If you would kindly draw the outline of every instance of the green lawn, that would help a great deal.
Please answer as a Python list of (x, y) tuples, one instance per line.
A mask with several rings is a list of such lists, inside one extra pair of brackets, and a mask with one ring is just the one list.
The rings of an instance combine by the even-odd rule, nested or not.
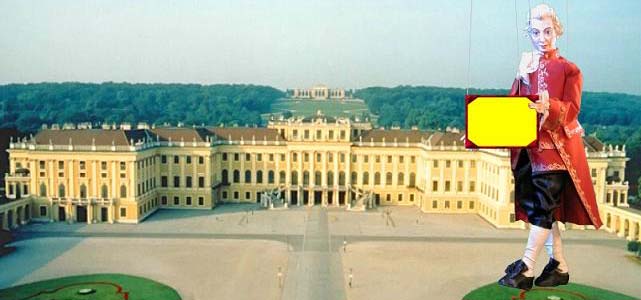
[(548, 296), (557, 296), (564, 300), (639, 300), (639, 299), (618, 293), (584, 285), (571, 283), (567, 285), (551, 288), (534, 287), (533, 289), (525, 293), (524, 297), (520, 297), (521, 290), (501, 286), (496, 283), (492, 283), (477, 289), (466, 295), (462, 300), (479, 300), (500, 299), (509, 300), (513, 299), (542, 300), (548, 300)]
[(272, 113), (277, 114), (287, 111), (291, 111), (294, 116), (308, 116), (315, 115), (318, 110), (322, 111), (324, 115), (328, 116), (339, 117), (361, 116), (362, 112), (370, 113), (367, 106), (363, 101), (358, 101), (322, 100), (302, 100), (280, 99), (272, 104)]
[[(66, 300), (119, 300), (123, 299), (140, 300), (180, 300), (181, 298), (175, 290), (168, 286), (145, 278), (125, 275), (121, 274), (95, 274), (89, 275), (66, 277), (36, 282), (0, 290), (0, 300), (49, 300), (53, 299)], [(77, 294), (79, 290), (88, 288), (96, 291), (92, 294), (84, 295)]]

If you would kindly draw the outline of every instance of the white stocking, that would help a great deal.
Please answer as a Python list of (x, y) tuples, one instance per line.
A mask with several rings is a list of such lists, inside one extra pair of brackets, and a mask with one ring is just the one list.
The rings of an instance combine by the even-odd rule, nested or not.
[(528, 270), (523, 274), (527, 277), (531, 277), (534, 276), (534, 268), (538, 254), (544, 246), (546, 240), (550, 234), (551, 229), (548, 229), (534, 225), (531, 225), (527, 244), (525, 250), (523, 258), (523, 262), (528, 266)]

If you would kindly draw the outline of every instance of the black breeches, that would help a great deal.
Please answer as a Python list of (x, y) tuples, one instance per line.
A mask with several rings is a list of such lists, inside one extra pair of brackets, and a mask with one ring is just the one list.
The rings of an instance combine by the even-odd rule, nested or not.
[(554, 212), (561, 204), (561, 194), (568, 183), (571, 183), (571, 178), (567, 171), (551, 171), (532, 174), (532, 171), (527, 154), (523, 155), (523, 151), (517, 167), (515, 192), (519, 205), (524, 209), (527, 214), (530, 224), (549, 229), (551, 229), (554, 222)]

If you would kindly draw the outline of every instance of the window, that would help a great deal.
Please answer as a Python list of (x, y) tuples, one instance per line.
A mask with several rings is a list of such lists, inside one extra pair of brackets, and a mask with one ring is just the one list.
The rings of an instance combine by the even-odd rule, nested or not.
[(447, 180), (445, 182), (445, 190), (446, 192), (450, 191), (450, 182), (451, 181)]
[(351, 154), (351, 159), (352, 163), (356, 163), (357, 162), (357, 158), (358, 156), (354, 154), (352, 156)]
[(386, 201), (389, 202), (391, 201), (391, 195), (390, 194), (386, 194)]
[(261, 184), (263, 183), (263, 172), (260, 170), (256, 172), (256, 183)]
[(174, 199), (174, 205), (179, 205), (180, 200), (179, 197), (175, 196)]
[(309, 130), (304, 130), (304, 139), (309, 139)]
[(234, 170), (233, 173), (233, 182), (235, 183), (239, 183), (240, 181), (240, 171), (238, 170)]
[(223, 184), (227, 184), (229, 183), (228, 174), (228, 170), (224, 169), (223, 168), (221, 176), (222, 178), (222, 182)]
[(463, 166), (463, 161), (462, 160), (458, 160), (457, 162), (457, 166), (460, 168), (464, 167)]
[(120, 190), (120, 197), (122, 198), (126, 198), (127, 196), (127, 190), (125, 185), (121, 185)]
[(269, 154), (269, 161), (272, 162), (274, 161), (274, 154)]
[(410, 194), (410, 200), (409, 198), (410, 202), (414, 202), (415, 196), (415, 194)]
[(473, 159), (471, 162), (470, 160), (470, 166), (471, 168), (475, 168), (476, 167), (476, 163)]
[(39, 168), (41, 169), (45, 169), (45, 161), (39, 161)]
[(309, 186), (309, 173), (308, 171), (304, 171), (303, 176), (303, 185), (307, 186), (308, 184)]
[(329, 171), (327, 174), (327, 185), (330, 186), (334, 185), (334, 177), (333, 172)]
[(161, 176), (161, 187), (167, 187), (168, 185), (168, 180), (167, 176)]
[(293, 137), (296, 138), (298, 137), (298, 131), (295, 129), (294, 128), (292, 135), (293, 133)]
[(251, 161), (251, 155), (250, 153), (246, 153), (245, 156), (245, 161)]
[(331, 163), (333, 162), (333, 155), (332, 153), (328, 153), (328, 162)]
[(393, 177), (392, 179), (393, 176), (391, 172), (387, 172), (386, 175), (386, 180), (385, 184), (388, 185), (392, 185), (392, 181)]
[(314, 179), (315, 185), (321, 185), (321, 176), (322, 176), (320, 171), (316, 171), (314, 175), (315, 177)]
[(239, 193), (238, 191), (234, 191), (234, 194), (233, 195), (235, 200), (238, 200), (239, 198)]
[(105, 171), (106, 169), (107, 171), (107, 162), (103, 161), (101, 163), (101, 170)]
[(451, 167), (451, 161), (450, 160), (446, 160), (446, 166), (444, 167), (449, 168)]
[(251, 192), (246, 192), (245, 195), (245, 199), (248, 200), (251, 198)]
[(246, 183), (251, 183), (252, 179), (251, 181), (251, 172), (250, 170), (246, 170), (245, 172), (244, 181)]
[(204, 188), (205, 186), (205, 177), (203, 176), (199, 176), (198, 179), (198, 187), (200, 188)]
[(375, 155), (375, 161), (376, 163), (380, 163), (380, 155)]
[(175, 187), (180, 187), (180, 177), (178, 176), (174, 176), (173, 185)]
[(321, 139), (322, 135), (322, 134), (321, 130), (317, 130), (316, 133), (316, 139)]
[(438, 191), (438, 181), (434, 180), (433, 179), (432, 191), (434, 192)]
[(388, 155), (387, 158), (387, 163), (392, 163), (392, 156)]
[(161, 155), (161, 162), (162, 164), (166, 164), (167, 162), (167, 156), (165, 155)]
[(475, 190), (475, 181), (471, 181), (470, 184), (470, 192), (474, 192)]
[(204, 165), (204, 157), (200, 156), (198, 158), (198, 164), (202, 165), (203, 163)]
[(127, 215), (127, 209), (125, 207), (121, 207), (120, 210), (120, 217), (126, 217)]
[(227, 153), (222, 153), (222, 159), (223, 161), (227, 161), (228, 157), (227, 158)]
[(403, 163), (404, 161), (404, 156), (399, 156), (399, 163)]
[(398, 194), (398, 200), (399, 202), (403, 201), (403, 194)]
[(340, 133), (340, 138), (341, 140), (345, 140), (346, 138), (346, 132), (343, 130), (341, 130)]
[(42, 197), (46, 197), (46, 186), (44, 182), (43, 181), (40, 185), (40, 196)]
[(167, 196), (162, 196), (161, 199), (161, 204), (163, 205), (167, 205)]
[(362, 184), (364, 185), (368, 185), (369, 183), (369, 174), (368, 172), (364, 172), (363, 175)]
[(186, 181), (186, 186), (187, 188), (191, 188), (192, 186), (192, 176), (187, 176), (185, 177)]
[(345, 154), (343, 153), (338, 154), (340, 155), (340, 162), (343, 163), (345, 162)]
[(316, 162), (321, 162), (321, 155), (322, 154), (318, 153), (316, 155)]
[(457, 201), (457, 209), (462, 209), (462, 201), (458, 200), (460, 201)]
[(416, 177), (415, 173), (410, 173), (409, 186), (410, 187), (414, 187), (415, 185)]
[(398, 173), (397, 178), (397, 182), (398, 180), (397, 184), (400, 185), (404, 185), (404, 174), (402, 173)]
[(296, 185), (298, 184), (298, 180), (297, 171), (292, 171), (291, 174), (291, 183), (292, 185)]
[(304, 162), (309, 162), (309, 155), (308, 153), (304, 153)]
[(438, 168), (438, 160), (434, 160), (433, 162), (433, 166), (434, 168)]
[(174, 156), (174, 164), (179, 164), (179, 156)]
[(293, 153), (292, 157), (292, 161), (297, 162), (298, 155), (296, 154), (298, 153)]
[(374, 184), (376, 185), (380, 185), (381, 181), (381, 176), (379, 172), (376, 172), (374, 178)]
[(108, 198), (108, 188), (106, 184), (103, 184), (101, 188), (101, 197), (104, 198)]
[(64, 168), (64, 161), (59, 161), (58, 164), (58, 168), (59, 170), (63, 170)]
[(513, 223), (515, 222), (515, 215), (516, 214), (512, 213), (510, 215), (510, 222)]
[(596, 168), (592, 168), (591, 171), (591, 175), (592, 177), (596, 177), (597, 175), (597, 170)]
[(457, 181), (457, 192), (462, 192), (463, 190), (463, 182), (461, 181)]
[(222, 197), (223, 199), (227, 199), (228, 197), (227, 198), (228, 195), (226, 191), (223, 191), (222, 193)]
[(329, 130), (328, 134), (328, 138), (331, 140), (332, 139), (334, 139), (334, 132), (333, 130)]
[(273, 184), (275, 180), (274, 176), (275, 174), (271, 169), (268, 173), (268, 182), (269, 184)]
[(451, 201), (447, 200), (445, 202), (445, 208), (450, 208), (450, 202)]
[(351, 172), (351, 183), (353, 184), (357, 184), (357, 172)]
[(185, 157), (186, 161), (187, 164), (191, 164), (192, 162), (192, 158), (191, 156), (187, 156)]
[(45, 206), (40, 206), (39, 209), (40, 216), (42, 217), (47, 215), (47, 207)]
[(279, 176), (279, 183), (281, 184), (285, 184), (286, 179), (286, 175), (285, 171), (280, 171)]
[(363, 158), (364, 162), (363, 160), (364, 163), (368, 163), (369, 158), (368, 155), (364, 155)]
[(234, 161), (239, 161), (239, 153), (234, 153)]
[(119, 163), (120, 167), (121, 172), (122, 171), (126, 171), (126, 164), (125, 162), (121, 162)]
[(87, 198), (87, 189), (85, 184), (81, 184), (80, 189), (80, 198)]
[[(61, 183), (58, 187), (58, 197), (64, 198), (65, 196), (65, 188), (64, 184)], [(9, 190), (9, 194), (14, 194), (10, 191), (12, 190)], [(9, 188), (13, 187), (13, 185), (9, 185)]]
[(474, 209), (474, 201), (470, 201), (469, 204), (469, 209)]
[(432, 202), (432, 208), (436, 209), (438, 206), (438, 201), (434, 200)]
[(204, 205), (204, 198), (202, 197), (198, 197), (198, 205), (200, 206)]
[(281, 161), (285, 161), (286, 159), (285, 154), (281, 154), (280, 156), (281, 158), (280, 159)]
[(186, 205), (192, 205), (192, 198), (188, 196), (187, 198), (186, 196)]

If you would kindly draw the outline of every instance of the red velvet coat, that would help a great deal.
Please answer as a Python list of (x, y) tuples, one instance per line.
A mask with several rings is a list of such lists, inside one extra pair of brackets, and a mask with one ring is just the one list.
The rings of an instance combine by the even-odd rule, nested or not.
[[(555, 212), (555, 220), (581, 225), (593, 225), (598, 229), (602, 224), (597, 205), (582, 138), (583, 130), (577, 120), (581, 103), (582, 79), (581, 72), (577, 66), (559, 55), (555, 50), (540, 57), (538, 69), (529, 75), (529, 85), (524, 84), (521, 80), (515, 80), (512, 86), (511, 95), (537, 95), (539, 87), (547, 88), (550, 99), (549, 116), (544, 120), (539, 136), (551, 141), (552, 147), (548, 148), (557, 150), (546, 152), (553, 154), (556, 158), (560, 157), (574, 184), (568, 184), (562, 194), (561, 205)], [(526, 211), (515, 201), (516, 220), (528, 221)], [(511, 165), (514, 172), (517, 165), (517, 161), (523, 148), (511, 149)], [(550, 161), (554, 161), (554, 158), (550, 156)]]

